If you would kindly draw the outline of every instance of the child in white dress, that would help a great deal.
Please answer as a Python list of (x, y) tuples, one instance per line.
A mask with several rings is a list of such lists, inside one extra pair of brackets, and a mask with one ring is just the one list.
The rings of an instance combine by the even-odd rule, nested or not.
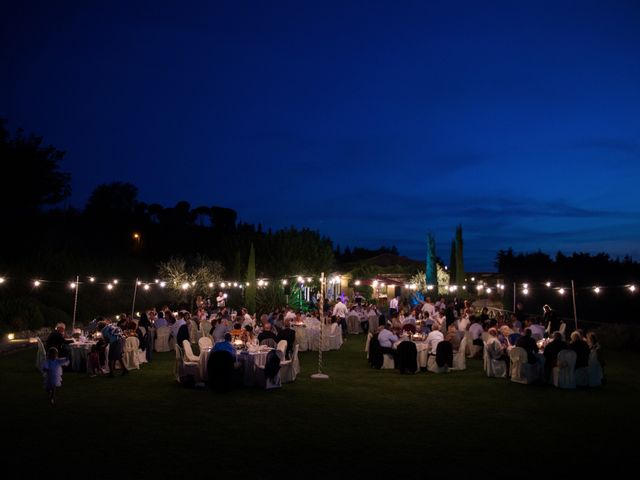
[(62, 375), (63, 371), (61, 367), (69, 364), (68, 358), (58, 358), (58, 351), (55, 347), (51, 347), (48, 351), (47, 359), (42, 363), (42, 369), (44, 376), (44, 387), (47, 392), (50, 403), (54, 405), (55, 389), (56, 387), (60, 387), (62, 383)]

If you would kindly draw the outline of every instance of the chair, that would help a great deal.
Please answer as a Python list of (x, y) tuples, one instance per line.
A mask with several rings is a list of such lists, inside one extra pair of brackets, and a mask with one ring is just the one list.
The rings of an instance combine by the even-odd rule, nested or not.
[(36, 336), (37, 340), (37, 348), (36, 363), (36, 367), (41, 373), (42, 371), (42, 366), (47, 357), (46, 352), (46, 350), (44, 344), (40, 338)]
[(324, 325), (322, 333), (323, 337), (322, 343), (323, 351), (332, 350), (339, 350), (343, 342), (342, 335), (342, 329), (338, 323), (334, 323), (330, 325)]
[(283, 358), (286, 357), (286, 353), (287, 347), (288, 344), (286, 340), (280, 340), (277, 344), (276, 349), (282, 352), (283, 354)]
[(505, 360), (499, 358), (502, 354), (499, 342), (497, 339), (489, 343), (485, 342), (483, 355), (484, 369), (488, 377), (506, 378), (507, 372), (506, 364)]
[(596, 350), (591, 350), (589, 355), (588, 372), (588, 386), (591, 387), (600, 386), (602, 383), (603, 374), (603, 370), (598, 358)]
[(454, 352), (452, 370), (466, 370), (466, 347), (469, 340), (469, 333), (470, 332), (466, 331), (462, 340), (459, 347), (457, 352)]
[(527, 384), (532, 383), (531, 373), (532, 369), (529, 368), (527, 351), (520, 347), (515, 347), (510, 350), (509, 354), (511, 365), (511, 381), (516, 383)]
[(129, 370), (134, 369), (140, 369), (139, 356), (138, 352), (139, 350), (139, 342), (138, 338), (134, 336), (131, 336), (126, 338), (124, 345), (123, 356), (122, 358), (125, 368)]
[(367, 359), (369, 359), (369, 355), (370, 343), (374, 333), (370, 332), (367, 335), (366, 341), (365, 344), (365, 350), (364, 350), (367, 355)]
[(199, 360), (199, 356), (198, 356), (194, 354), (191, 346), (190, 341), (185, 339), (183, 341), (184, 353), (186, 361), (191, 362), (196, 362), (196, 364)]
[(419, 370), (417, 359), (417, 348), (414, 342), (408, 341), (401, 341), (397, 348), (398, 362), (398, 367), (401, 374), (413, 374), (418, 372)]
[(188, 325), (189, 337), (190, 343), (194, 344), (197, 343), (198, 335), (198, 325), (193, 319), (189, 319)]
[(271, 348), (274, 348), (274, 350), (277, 346), (276, 341), (271, 338), (267, 338), (260, 341), (260, 345), (265, 345)]
[(213, 343), (211, 339), (211, 338), (204, 336), (198, 340), (198, 344), (201, 352), (204, 350), (213, 348)]
[(574, 373), (577, 356), (576, 351), (565, 349), (558, 353), (556, 366), (552, 369), (552, 380), (555, 387), (566, 389), (574, 389), (576, 385), (575, 377)]
[(256, 365), (256, 383), (266, 389), (280, 388), (282, 383), (280, 373), (281, 363), (284, 358), (279, 350), (274, 350), (269, 352), (264, 366)]
[(210, 333), (212, 328), (212, 324), (208, 321), (202, 321), (200, 324), (200, 337), (202, 338), (206, 338), (210, 336)]
[(184, 385), (195, 385), (199, 380), (199, 366), (197, 362), (185, 361), (184, 352), (180, 346), (176, 345), (175, 347), (176, 357), (176, 362), (174, 372), (177, 382)]
[(360, 320), (358, 316), (356, 315), (349, 315), (346, 320), (347, 324), (347, 332), (350, 334), (359, 334), (360, 332)]
[(169, 344), (169, 338), (171, 331), (168, 326), (163, 326), (156, 330), (156, 337), (154, 345), (154, 350), (157, 352), (166, 352), (170, 351)]
[(233, 385), (234, 360), (231, 354), (226, 351), (221, 350), (210, 353), (207, 364), (208, 380), (210, 387), (217, 392), (225, 392), (231, 389)]
[(451, 343), (449, 341), (443, 340), (438, 343), (436, 349), (436, 355), (430, 354), (427, 363), (427, 370), (436, 373), (447, 373), (453, 364), (453, 351)]
[(287, 360), (281, 361), (280, 366), (280, 377), (282, 383), (289, 383), (294, 382), (299, 372), (299, 367), (298, 356), (299, 346), (295, 344), (292, 354), (291, 359)]

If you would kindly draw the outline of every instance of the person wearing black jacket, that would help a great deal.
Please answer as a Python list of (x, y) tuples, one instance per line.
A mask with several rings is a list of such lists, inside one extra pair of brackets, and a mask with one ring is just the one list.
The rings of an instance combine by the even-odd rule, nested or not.
[(276, 338), (276, 342), (283, 340), (287, 341), (286, 357), (287, 359), (291, 358), (291, 353), (292, 353), (295, 341), (295, 331), (290, 328), (290, 320), (285, 318), (284, 323), (284, 328), (279, 331)]
[(58, 352), (58, 357), (69, 357), (69, 349), (68, 344), (73, 343), (73, 340), (69, 339), (65, 339), (64, 335), (66, 327), (64, 323), (58, 323), (55, 328), (55, 329), (49, 336), (46, 341), (45, 346), (47, 353), (50, 348), (56, 348)]
[(536, 354), (538, 350), (537, 343), (532, 337), (532, 330), (527, 328), (524, 335), (518, 338), (515, 346), (522, 348), (527, 352), (528, 360), (528, 364), (533, 364), (537, 363), (537, 358)]
[(544, 368), (545, 372), (545, 378), (549, 383), (551, 379), (551, 374), (553, 369), (557, 364), (557, 359), (558, 353), (562, 350), (569, 348), (567, 344), (562, 340), (562, 335), (557, 331), (553, 333), (553, 341), (546, 345), (544, 350), (545, 364)]

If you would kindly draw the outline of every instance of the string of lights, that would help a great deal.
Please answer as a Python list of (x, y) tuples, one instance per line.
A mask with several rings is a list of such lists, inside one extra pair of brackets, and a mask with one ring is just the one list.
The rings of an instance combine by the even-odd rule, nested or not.
[[(208, 282), (168, 280), (158, 279), (151, 281), (136, 280), (129, 282), (110, 277), (110, 279), (100, 280), (93, 276), (89, 276), (79, 281), (52, 280), (40, 278), (26, 280), (35, 288), (43, 287), (49, 284), (54, 285), (67, 284), (70, 289), (75, 290), (78, 285), (101, 285), (110, 291), (121, 285), (136, 285), (146, 291), (156, 288), (164, 289), (172, 283), (185, 291), (196, 287), (205, 285), (210, 289), (218, 288), (224, 290), (235, 288), (244, 289), (250, 286), (250, 282), (232, 281)], [(506, 285), (502, 283), (491, 285), (484, 282), (473, 285), (441, 284), (437, 285), (426, 285), (426, 291), (432, 291), (437, 288), (446, 290), (452, 293), (461, 290), (475, 291), (478, 295), (504, 292)], [(533, 293), (536, 288), (556, 290), (561, 296), (570, 291), (572, 287), (548, 281), (534, 285), (529, 283), (513, 284), (518, 293), (526, 296)], [(588, 286), (576, 287), (576, 290), (590, 290), (596, 295), (604, 294), (607, 290), (625, 289), (632, 293), (636, 292), (638, 288), (633, 282), (628, 284), (608, 285), (597, 284)], [(313, 285), (319, 278), (299, 275), (279, 279), (280, 285), (298, 284), (305, 286)], [(351, 284), (356, 287), (368, 285), (374, 288), (384, 288), (388, 286), (395, 286), (395, 282), (389, 283), (376, 279), (351, 279)], [(256, 281), (257, 288), (264, 288), (270, 285), (274, 280), (263, 278)], [(329, 277), (329, 284), (340, 285), (342, 281), (342, 276)], [(419, 287), (414, 283), (397, 286), (413, 291), (417, 291)], [(0, 286), (7, 284), (13, 277), (0, 277)], [(472, 281), (476, 280), (472, 276)]]

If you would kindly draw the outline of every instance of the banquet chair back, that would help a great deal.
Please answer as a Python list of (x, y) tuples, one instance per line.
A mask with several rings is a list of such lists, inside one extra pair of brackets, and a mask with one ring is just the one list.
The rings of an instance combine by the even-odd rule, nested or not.
[(162, 326), (156, 330), (156, 338), (154, 346), (154, 350), (158, 352), (166, 352), (170, 351), (169, 342), (169, 337), (171, 332), (170, 327), (166, 326)]
[(212, 327), (212, 326), (211, 322), (207, 321), (202, 321), (200, 324), (200, 336), (201, 338), (205, 338), (209, 337)]
[(189, 340), (185, 339), (183, 342), (184, 352), (185, 356), (185, 360), (191, 362), (198, 362), (200, 357), (194, 354)]
[(576, 351), (565, 349), (559, 352), (557, 358), (557, 364), (553, 369), (552, 374), (552, 378), (554, 386), (565, 389), (572, 389), (576, 388), (575, 376), (574, 373), (577, 356)]
[(271, 338), (267, 338), (260, 341), (260, 345), (264, 345), (275, 349), (277, 346), (276, 341)]
[(198, 335), (198, 324), (193, 319), (189, 319), (188, 326), (189, 338), (190, 342), (194, 344), (197, 343)]
[(401, 341), (397, 348), (398, 366), (401, 374), (413, 374), (419, 371), (417, 359), (417, 348), (414, 342), (408, 341)]
[(203, 350), (210, 349), (213, 347), (213, 343), (211, 339), (211, 338), (204, 336), (198, 340), (198, 344), (200, 349), (201, 354)]
[(457, 352), (454, 352), (453, 357), (453, 361), (452, 370), (466, 370), (466, 351), (467, 343), (469, 340), (469, 332), (465, 331), (464, 335), (461, 341)]
[(287, 345), (288, 345), (287, 341), (285, 340), (280, 340), (277, 344), (276, 348), (280, 351), (286, 356)]
[(37, 345), (36, 364), (36, 368), (40, 371), (42, 372), (42, 366), (47, 357), (46, 354), (46, 350), (44, 344), (41, 339), (37, 336)]
[(226, 351), (221, 350), (210, 353), (207, 364), (208, 378), (209, 384), (212, 389), (217, 392), (225, 392), (231, 390), (233, 383), (233, 379), (234, 361), (232, 355)]
[(509, 354), (511, 365), (511, 381), (517, 383), (526, 384), (530, 383), (525, 372), (525, 369), (528, 365), (528, 356), (526, 351), (520, 347), (515, 347), (510, 350)]
[(122, 358), (125, 368), (129, 370), (134, 369), (139, 369), (140, 362), (139, 361), (139, 356), (138, 352), (139, 348), (139, 339), (134, 336), (130, 336), (125, 339), (124, 347), (123, 358)]

